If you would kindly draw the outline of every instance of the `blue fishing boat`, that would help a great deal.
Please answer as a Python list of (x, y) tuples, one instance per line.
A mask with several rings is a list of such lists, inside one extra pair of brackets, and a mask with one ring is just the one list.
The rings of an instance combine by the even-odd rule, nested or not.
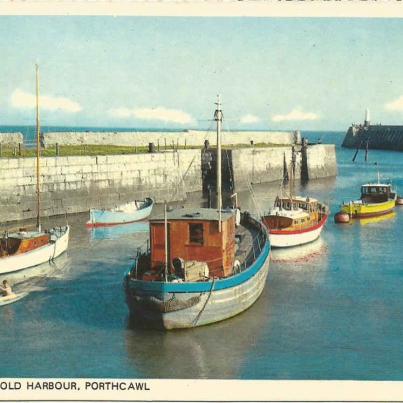
[(138, 200), (117, 206), (111, 209), (90, 209), (90, 220), (85, 224), (89, 227), (95, 227), (130, 223), (143, 220), (149, 217), (152, 211), (154, 203), (153, 198), (146, 198), (144, 201), (138, 201)]
[(127, 302), (132, 318), (166, 329), (187, 328), (210, 324), (232, 317), (247, 309), (256, 301), (263, 291), (268, 273), (270, 256), (270, 246), (266, 228), (259, 221), (246, 212), (242, 213), (240, 221), (236, 209), (222, 209), (221, 194), (221, 132), (222, 112), (218, 100), (215, 115), (217, 126), (217, 208), (181, 208), (168, 211), (165, 204), (164, 214), (150, 217), (150, 245), (148, 250), (139, 252), (132, 267), (125, 273), (124, 282)]

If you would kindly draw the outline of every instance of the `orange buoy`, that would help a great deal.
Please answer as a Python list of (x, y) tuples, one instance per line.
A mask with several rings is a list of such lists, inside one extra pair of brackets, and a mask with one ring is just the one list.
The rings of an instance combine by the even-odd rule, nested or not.
[(403, 197), (401, 196), (397, 196), (396, 203), (396, 205), (403, 205)]
[(350, 216), (348, 213), (342, 212), (337, 212), (334, 217), (335, 223), (349, 223), (350, 221)]

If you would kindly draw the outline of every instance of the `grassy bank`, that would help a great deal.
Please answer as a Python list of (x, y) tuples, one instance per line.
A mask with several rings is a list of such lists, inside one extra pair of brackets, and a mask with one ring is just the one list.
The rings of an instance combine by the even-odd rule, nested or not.
[[(108, 155), (122, 155), (148, 153), (149, 149), (148, 146), (137, 147), (129, 146), (95, 145), (64, 145), (57, 148), (54, 146), (41, 150), (41, 156), (47, 157), (60, 156), (85, 156)], [(0, 149), (0, 158), (27, 158), (36, 156), (36, 150), (31, 148), (19, 147), (12, 147), (3, 145)], [(221, 147), (224, 149), (232, 149), (249, 148), (253, 147), (258, 148), (266, 148), (291, 146), (287, 144), (282, 145), (276, 144), (268, 144), (261, 143), (252, 145), (248, 144), (242, 145), (228, 145)], [(154, 151), (158, 152), (186, 149), (202, 149), (201, 146), (172, 146), (164, 146), (156, 147)], [(213, 146), (212, 149), (217, 148)]]

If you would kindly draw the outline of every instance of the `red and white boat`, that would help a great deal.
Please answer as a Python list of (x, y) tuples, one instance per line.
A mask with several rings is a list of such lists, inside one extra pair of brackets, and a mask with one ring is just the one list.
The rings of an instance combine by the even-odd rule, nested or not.
[(277, 197), (273, 207), (268, 214), (264, 215), (262, 219), (269, 231), (269, 235), (271, 246), (281, 248), (302, 245), (318, 239), (329, 215), (329, 210), (327, 206), (315, 199), (307, 197), (295, 196), (293, 197)]

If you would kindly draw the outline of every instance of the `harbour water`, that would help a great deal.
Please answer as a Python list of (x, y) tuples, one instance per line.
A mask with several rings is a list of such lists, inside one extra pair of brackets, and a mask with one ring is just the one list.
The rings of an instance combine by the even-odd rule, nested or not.
[[(263, 379), (316, 379), (403, 380), (403, 320), (403, 250), (400, 237), (403, 223), (403, 207), (397, 207), (394, 215), (343, 225), (335, 225), (331, 216), (320, 241), (303, 247), (285, 251), (274, 251), (266, 287), (261, 297), (248, 311), (224, 322), (190, 330), (166, 332), (136, 327), (129, 319), (122, 284), (123, 275), (130, 265), (137, 248), (147, 244), (147, 228), (140, 224), (92, 232), (85, 228), (87, 213), (67, 217), (72, 227), (69, 251), (52, 265), (45, 265), (10, 280), (18, 283), (15, 289), (29, 291), (28, 296), (14, 304), (0, 308), (0, 377), (206, 378)], [(371, 150), (368, 163), (364, 163), (364, 153), (358, 155), (355, 165), (351, 161), (355, 151), (340, 148), (344, 133), (307, 133), (310, 140), (337, 143), (338, 178), (312, 181), (299, 191), (329, 202), (334, 214), (342, 201), (358, 197), (361, 183), (376, 179), (378, 168), (382, 177), (390, 178), (403, 194), (403, 153)], [(255, 201), (247, 191), (239, 195), (242, 208), (256, 212), (269, 209), (278, 190), (278, 184), (254, 185)], [(192, 194), (186, 204), (198, 205), (203, 202), (200, 194)], [(44, 225), (66, 222), (65, 218), (44, 219)]]

